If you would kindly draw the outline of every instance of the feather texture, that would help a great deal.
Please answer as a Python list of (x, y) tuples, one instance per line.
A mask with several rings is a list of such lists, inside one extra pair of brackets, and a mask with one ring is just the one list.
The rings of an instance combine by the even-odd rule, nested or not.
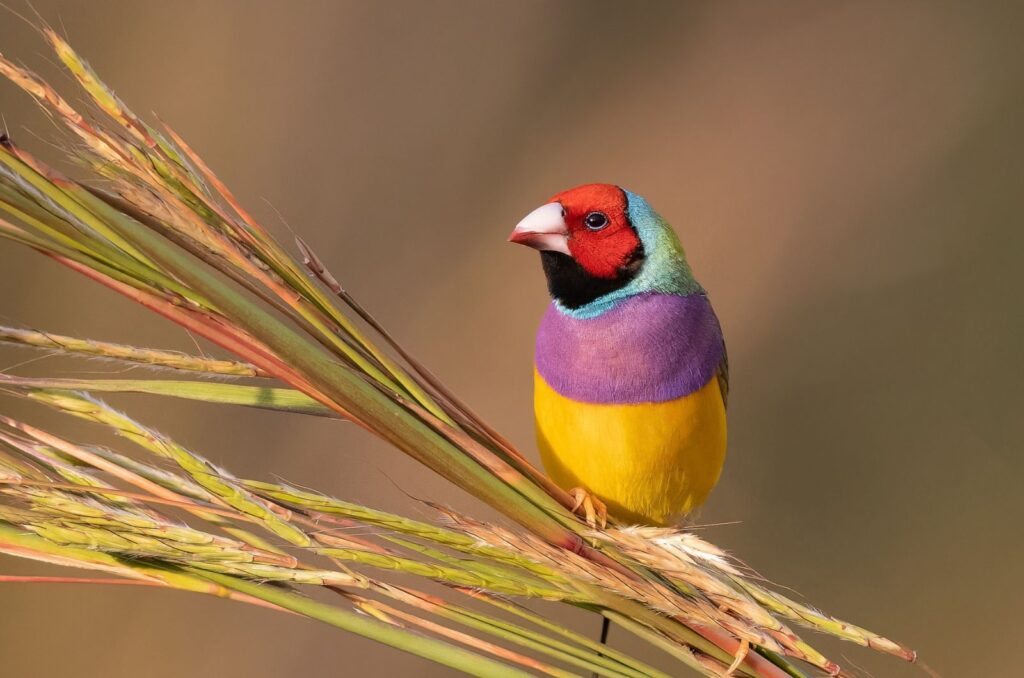
[(712, 376), (702, 388), (686, 396), (665, 402), (628, 404), (603, 404), (579, 402), (558, 394), (535, 370), (535, 409), (537, 441), (545, 467), (556, 483), (564, 487), (583, 487), (605, 502), (610, 513), (622, 521), (651, 525), (670, 525), (703, 503), (719, 478), (726, 453), (726, 415), (718, 378)]
[(724, 345), (719, 323), (706, 296), (702, 293), (685, 296), (659, 294), (641, 294), (626, 299), (599, 316), (582, 319), (566, 315), (553, 304), (548, 308), (537, 333), (536, 367), (548, 384), (560, 394), (576, 401), (598, 403), (632, 403), (669, 401), (699, 390), (715, 375), (723, 361)]

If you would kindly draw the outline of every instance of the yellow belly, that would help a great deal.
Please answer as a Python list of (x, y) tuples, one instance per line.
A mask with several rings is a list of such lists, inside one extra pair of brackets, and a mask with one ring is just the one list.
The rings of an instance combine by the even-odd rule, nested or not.
[(605, 502), (612, 516), (628, 524), (671, 525), (703, 503), (718, 479), (724, 462), (726, 447), (726, 414), (717, 378), (713, 378), (700, 390), (676, 400), (658, 403), (623, 404), (594, 404), (577, 402), (558, 395), (535, 370), (535, 413), (538, 444), (543, 462), (550, 476), (563, 488), (582, 487)]

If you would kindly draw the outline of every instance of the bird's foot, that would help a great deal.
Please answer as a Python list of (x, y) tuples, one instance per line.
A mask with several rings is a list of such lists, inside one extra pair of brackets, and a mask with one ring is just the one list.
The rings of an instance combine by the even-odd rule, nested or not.
[(574, 502), (572, 511), (585, 519), (586, 523), (592, 527), (599, 527), (603, 530), (607, 525), (607, 518), (608, 514), (606, 505), (602, 501), (582, 487), (577, 487), (568, 491)]

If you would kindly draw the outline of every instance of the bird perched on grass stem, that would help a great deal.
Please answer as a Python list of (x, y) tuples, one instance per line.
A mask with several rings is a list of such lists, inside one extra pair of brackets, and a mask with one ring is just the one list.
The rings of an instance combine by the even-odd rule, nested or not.
[(681, 246), (671, 227), (639, 196), (611, 184), (588, 184), (561, 193), (523, 218), (508, 240), (539, 250), (552, 301), (541, 322), (536, 341), (534, 400), (537, 438), (544, 466), (555, 481), (570, 491), (590, 522), (603, 522), (608, 514), (624, 523), (670, 526), (704, 502), (719, 478), (726, 452), (726, 403), (728, 388), (728, 363), (720, 325), (705, 292), (693, 276)]

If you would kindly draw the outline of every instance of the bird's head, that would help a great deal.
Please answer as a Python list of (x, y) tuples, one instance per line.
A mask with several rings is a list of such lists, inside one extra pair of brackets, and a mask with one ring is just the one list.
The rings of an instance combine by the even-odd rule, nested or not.
[(650, 292), (685, 294), (703, 291), (693, 278), (678, 240), (671, 228), (641, 197), (611, 184), (587, 184), (559, 193), (526, 216), (516, 227), (508, 241), (539, 249), (550, 293), (560, 307), (571, 314), (585, 316), (599, 314), (624, 297)]

